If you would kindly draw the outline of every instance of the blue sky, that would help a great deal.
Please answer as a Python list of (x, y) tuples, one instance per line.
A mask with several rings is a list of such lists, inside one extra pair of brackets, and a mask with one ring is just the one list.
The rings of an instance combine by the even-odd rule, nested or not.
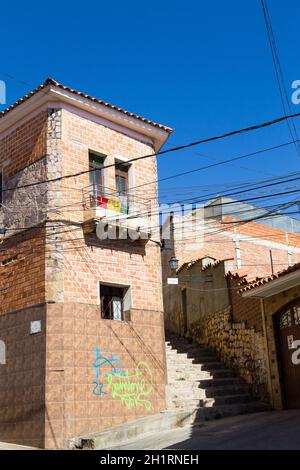
[[(274, 118), (283, 114), (259, 0), (171, 1), (120, 1), (108, 2), (88, 0), (82, 3), (66, 2), (47, 4), (35, 1), (23, 2), (6, 2), (1, 5), (2, 41), (6, 44), (1, 49), (0, 79), (7, 82), (7, 104), (11, 103), (50, 76), (65, 84), (175, 128), (169, 144), (176, 145)], [(162, 199), (174, 200), (192, 187), (195, 195), (206, 189), (221, 192), (223, 186), (242, 181), (257, 180), (298, 170), (300, 159), (293, 146), (243, 160), (234, 165), (225, 165), (161, 183), (160, 188)], [(242, 136), (159, 157), (159, 178), (253, 151), (292, 140), (285, 123), (272, 128)], [(297, 0), (268, 0), (268, 4), (288, 91), (293, 80), (300, 79), (300, 68), (297, 48), (299, 33), (298, 21), (300, 6)], [(300, 113), (300, 106), (292, 105), (292, 111)]]

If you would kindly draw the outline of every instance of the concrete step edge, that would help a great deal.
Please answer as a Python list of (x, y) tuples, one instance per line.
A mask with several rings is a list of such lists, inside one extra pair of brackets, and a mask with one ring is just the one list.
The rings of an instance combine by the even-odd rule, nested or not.
[(171, 429), (187, 425), (194, 421), (194, 417), (195, 409), (189, 408), (187, 410), (184, 408), (164, 411), (155, 415), (147, 416), (106, 430), (98, 433), (97, 432), (71, 438), (68, 442), (70, 449), (108, 449), (115, 444), (120, 444), (138, 436), (140, 437), (147, 433), (148, 433)]

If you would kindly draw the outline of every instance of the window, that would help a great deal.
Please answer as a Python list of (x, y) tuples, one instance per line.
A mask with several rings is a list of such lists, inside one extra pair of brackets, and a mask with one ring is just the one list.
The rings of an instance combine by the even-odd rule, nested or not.
[(101, 196), (103, 194), (104, 186), (103, 170), (104, 164), (104, 156), (99, 156), (90, 152), (89, 159), (89, 170), (91, 170), (89, 174), (90, 187), (90, 191), (93, 195), (95, 197)]
[(116, 193), (121, 205), (121, 212), (126, 214), (127, 213), (128, 213), (129, 204), (128, 195), (128, 173), (129, 167), (123, 164), (117, 162), (116, 166), (115, 173)]
[(100, 285), (100, 290), (101, 312), (101, 318), (105, 319), (116, 320), (123, 320), (124, 300), (124, 288), (115, 286), (104, 285)]
[(119, 164), (116, 164), (115, 176), (116, 184), (116, 190), (119, 195), (125, 195), (127, 194), (128, 186), (128, 170), (129, 168), (123, 164), (117, 163)]

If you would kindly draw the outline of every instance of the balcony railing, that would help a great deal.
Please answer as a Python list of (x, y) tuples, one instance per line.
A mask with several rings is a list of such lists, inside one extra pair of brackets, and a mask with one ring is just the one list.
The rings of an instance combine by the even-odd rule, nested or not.
[(96, 209), (103, 209), (103, 211), (106, 215), (114, 213), (124, 216), (134, 216), (143, 218), (147, 218), (150, 214), (151, 206), (151, 200), (143, 198), (129, 192), (122, 194), (114, 192), (110, 192), (109, 189), (104, 190), (100, 190), (96, 188), (91, 188), (83, 190), (83, 204), (85, 210)]

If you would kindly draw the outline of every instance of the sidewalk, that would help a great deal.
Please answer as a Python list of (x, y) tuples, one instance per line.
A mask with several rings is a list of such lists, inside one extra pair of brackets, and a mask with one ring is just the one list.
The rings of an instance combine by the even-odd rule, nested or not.
[(3, 450), (38, 450), (37, 448), (24, 446), (16, 444), (13, 444), (5, 442), (0, 442), (0, 451)]

